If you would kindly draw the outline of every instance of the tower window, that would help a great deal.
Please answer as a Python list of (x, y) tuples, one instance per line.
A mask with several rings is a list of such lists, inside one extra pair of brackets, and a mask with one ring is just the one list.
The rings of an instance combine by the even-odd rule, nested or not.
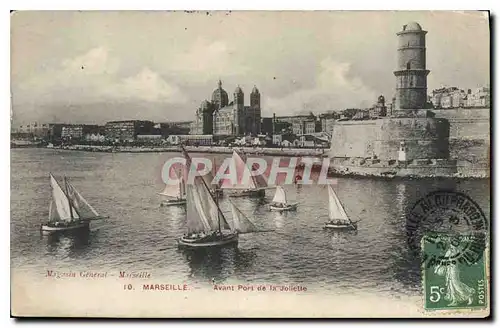
[(411, 61), (407, 62), (407, 68), (408, 70), (411, 69), (411, 62), (409, 62)]

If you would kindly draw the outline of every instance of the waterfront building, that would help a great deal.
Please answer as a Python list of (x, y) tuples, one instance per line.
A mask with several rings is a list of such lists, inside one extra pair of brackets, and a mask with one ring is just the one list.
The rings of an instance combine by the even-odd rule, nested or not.
[(369, 116), (372, 117), (385, 117), (387, 114), (387, 108), (385, 104), (385, 97), (382, 95), (381, 94), (378, 98), (377, 103), (373, 105), (373, 107), (369, 109)]
[(219, 80), (217, 88), (212, 93), (211, 101), (205, 100), (202, 102), (196, 112), (195, 120), (191, 124), (191, 134), (212, 134), (216, 136), (227, 136), (256, 135), (261, 133), (261, 113), (260, 92), (255, 85), (250, 95), (250, 106), (245, 106), (244, 101), (244, 93), (240, 86), (237, 86), (233, 94), (233, 101), (229, 102), (229, 98), (227, 93), (222, 87), (222, 81)]
[(85, 135), (85, 140), (89, 142), (99, 142), (101, 143), (106, 141), (106, 139), (105, 135), (98, 132), (99, 133), (92, 133)]
[(261, 134), (270, 135), (274, 134), (273, 133), (273, 118), (271, 117), (262, 117), (261, 120)]
[(444, 87), (442, 88), (433, 90), (431, 97), (431, 102), (434, 108), (438, 109), (445, 108), (458, 108), (466, 106), (467, 96), (468, 96), (465, 91), (456, 87)]
[(482, 108), (490, 106), (490, 88), (487, 86), (478, 88), (473, 91), (469, 88), (466, 93), (464, 90), (457, 87), (445, 87), (433, 90), (430, 97), (434, 108), (437, 109), (462, 108), (466, 107), (469, 108)]
[(147, 144), (153, 144), (157, 145), (161, 144), (164, 140), (162, 135), (160, 134), (138, 134), (136, 137), (136, 141), (139, 142)]
[(484, 86), (473, 91), (469, 89), (468, 92), (466, 102), (466, 106), (469, 107), (490, 107), (491, 103), (491, 94), (490, 87), (488, 86)]
[(114, 141), (134, 141), (137, 135), (142, 134), (150, 134), (154, 129), (155, 124), (151, 121), (131, 120), (124, 121), (110, 121), (105, 124), (105, 134), (108, 139)]
[(191, 121), (187, 122), (170, 122), (158, 123), (154, 126), (158, 133), (154, 133), (156, 134), (160, 134), (164, 137), (168, 137), (170, 135), (182, 135), (189, 134), (190, 130), (189, 126), (192, 122)]
[(185, 144), (186, 145), (193, 145), (208, 146), (212, 145), (213, 141), (213, 135), (193, 135), (189, 134), (191, 135), (171, 135), (166, 138), (166, 142), (173, 145)]
[(297, 122), (293, 122), (292, 125), (292, 132), (296, 135), (300, 135), (304, 134), (304, 126), (303, 121), (299, 121)]
[(281, 134), (273, 134), (272, 139), (272, 144), (275, 145), (280, 145), (282, 141), (283, 141), (282, 136)]
[(36, 138), (41, 139), (46, 139), (51, 141), (60, 140), (62, 132), (62, 127), (67, 124), (55, 123), (44, 123), (32, 122), (34, 123), (23, 124), (16, 127), (12, 128), (12, 134), (19, 138), (30, 139)]
[(13, 134), (14, 133), (28, 135), (32, 137), (37, 137), (41, 138), (46, 137), (49, 135), (51, 124), (47, 123), (31, 122), (33, 123), (24, 124), (12, 129)]
[(176, 133), (179, 134), (189, 134), (189, 131), (193, 122), (194, 121), (176, 121), (178, 122), (174, 122), (160, 123), (163, 124), (167, 124), (172, 127), (176, 127), (181, 130), (186, 131), (188, 132), (184, 133)]
[(98, 133), (99, 129), (98, 125), (75, 124), (66, 124), (62, 126), (61, 131), (61, 138), (64, 139), (68, 139), (77, 140), (84, 139), (86, 135), (92, 134), (94, 133)]

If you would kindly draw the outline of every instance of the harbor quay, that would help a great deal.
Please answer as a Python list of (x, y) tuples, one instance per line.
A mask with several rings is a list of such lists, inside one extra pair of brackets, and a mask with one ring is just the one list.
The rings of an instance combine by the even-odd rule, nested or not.
[[(72, 145), (70, 146), (65, 146), (53, 147), (53, 149), (98, 152), (120, 152), (137, 153), (160, 152), (180, 152), (180, 148), (177, 146), (153, 146), (149, 147), (145, 146), (138, 147), (122, 146), (83, 145)], [(250, 147), (236, 147), (247, 154), (267, 156), (287, 156), (291, 157), (296, 156), (304, 156), (321, 157), (326, 156), (328, 149), (322, 148), (294, 148), (290, 147), (286, 148)], [(231, 154), (233, 151), (233, 147), (215, 146), (184, 146), (189, 153), (225, 154)]]

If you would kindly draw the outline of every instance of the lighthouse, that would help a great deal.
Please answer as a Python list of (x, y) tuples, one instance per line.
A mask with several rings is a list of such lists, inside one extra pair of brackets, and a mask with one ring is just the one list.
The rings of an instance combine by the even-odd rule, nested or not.
[(430, 71), (426, 69), (426, 44), (425, 40), (427, 31), (422, 30), (422, 28), (417, 22), (412, 22), (403, 26), (402, 30), (397, 33), (398, 39), (398, 64), (397, 69), (394, 73), (396, 77), (396, 99), (395, 110), (405, 110), (424, 109), (427, 102), (427, 76)]

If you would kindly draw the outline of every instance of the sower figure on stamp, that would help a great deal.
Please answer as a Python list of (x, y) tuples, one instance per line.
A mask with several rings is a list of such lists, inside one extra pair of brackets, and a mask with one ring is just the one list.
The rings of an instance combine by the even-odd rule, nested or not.
[[(439, 275), (445, 277), (446, 295), (443, 297), (447, 300), (452, 302), (448, 306), (454, 306), (460, 303), (467, 302), (467, 306), (473, 303), (473, 296), (475, 292), (474, 288), (471, 287), (460, 281), (460, 272), (457, 264), (449, 263), (444, 265), (440, 264), (435, 267), (434, 272)], [(448, 248), (445, 254), (445, 258), (450, 258), (456, 254), (459, 250), (457, 247), (450, 243), (449, 242)]]

